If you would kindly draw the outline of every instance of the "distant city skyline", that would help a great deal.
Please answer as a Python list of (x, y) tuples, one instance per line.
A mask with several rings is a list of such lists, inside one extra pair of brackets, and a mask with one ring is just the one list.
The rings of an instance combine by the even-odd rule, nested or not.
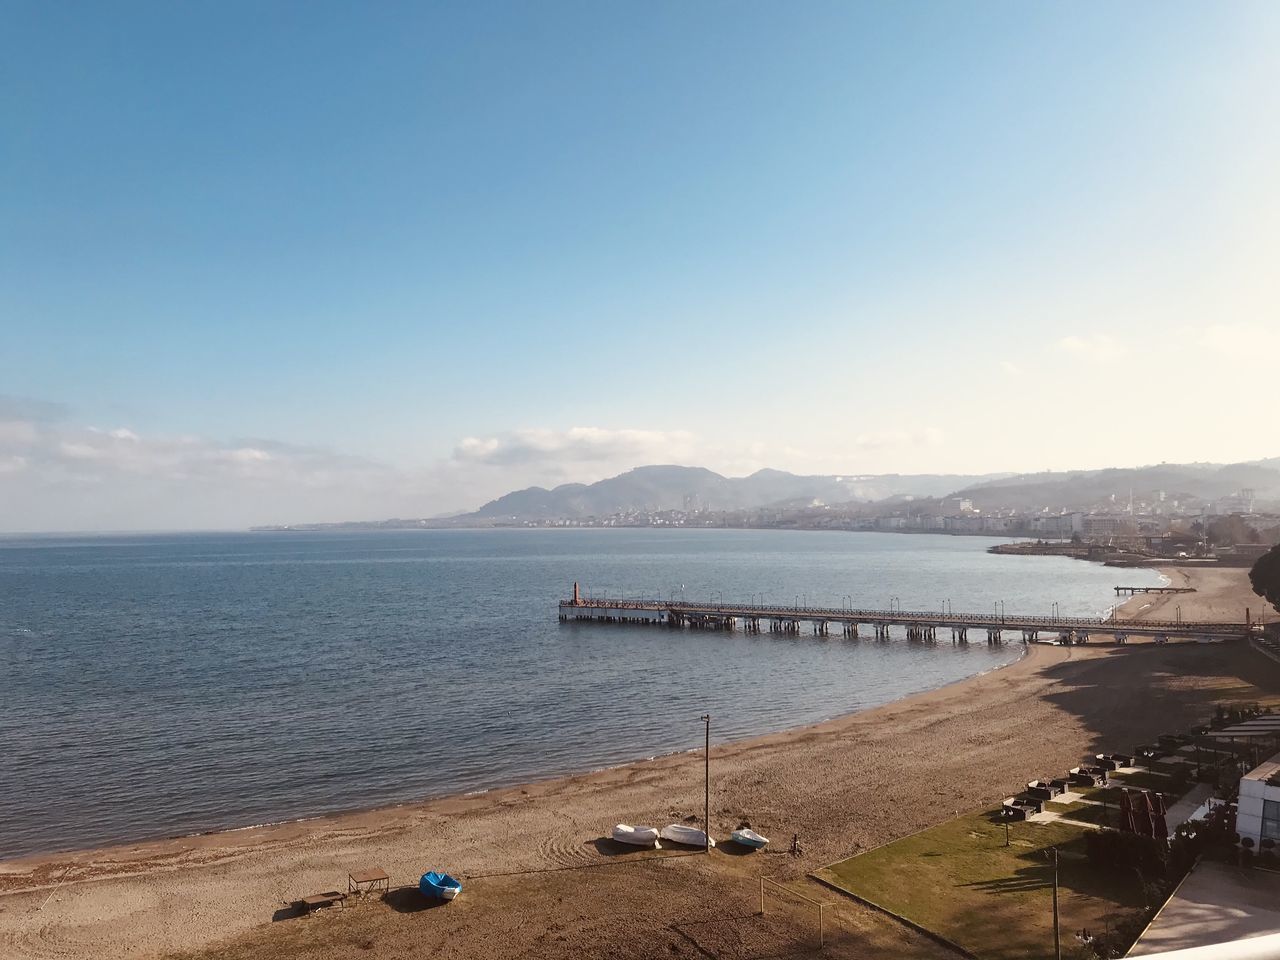
[(653, 462), (697, 465), (738, 477), (767, 466), (803, 474), (980, 473), (1262, 459), (1280, 452), (1262, 413), (1275, 407), (1270, 381), (1280, 348), (1280, 119), (1280, 7), (1269, 3), (743, 5), (713, 2), (601, 7), (574, 3), (359, 7), (339, 4), (6, 6), (0, 242), (0, 531), (242, 528), (254, 524), (428, 516), (466, 510), (521, 486), (593, 481)]

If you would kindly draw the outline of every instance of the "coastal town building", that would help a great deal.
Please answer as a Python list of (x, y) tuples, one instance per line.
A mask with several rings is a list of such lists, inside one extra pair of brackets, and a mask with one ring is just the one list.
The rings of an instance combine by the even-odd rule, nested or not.
[(1084, 536), (1091, 537), (1106, 537), (1128, 532), (1125, 528), (1127, 518), (1115, 515), (1095, 514), (1082, 517), (1080, 533)]
[(1278, 754), (1241, 777), (1237, 813), (1237, 831), (1242, 838), (1252, 838), (1255, 850), (1261, 848), (1265, 839), (1280, 844), (1280, 754)]

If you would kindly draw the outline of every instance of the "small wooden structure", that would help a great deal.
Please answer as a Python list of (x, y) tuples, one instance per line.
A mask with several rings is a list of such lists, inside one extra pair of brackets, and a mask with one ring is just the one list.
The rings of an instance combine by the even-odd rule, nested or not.
[(371, 867), (363, 870), (350, 872), (348, 880), (348, 894), (355, 897), (364, 898), (380, 890), (384, 895), (389, 893), (389, 876), (381, 867)]
[(296, 902), (298, 907), (303, 914), (307, 914), (319, 909), (342, 904), (346, 899), (348, 895), (337, 891), (331, 891), (306, 897)]

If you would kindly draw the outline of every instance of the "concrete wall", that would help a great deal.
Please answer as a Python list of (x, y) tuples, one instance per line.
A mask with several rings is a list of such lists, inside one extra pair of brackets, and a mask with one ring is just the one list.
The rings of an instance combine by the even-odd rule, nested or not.
[(1255, 852), (1260, 849), (1262, 820), (1263, 799), (1280, 802), (1280, 786), (1272, 786), (1261, 780), (1256, 779), (1242, 778), (1240, 782), (1240, 793), (1237, 811), (1237, 831), (1242, 838), (1249, 837), (1253, 839)]

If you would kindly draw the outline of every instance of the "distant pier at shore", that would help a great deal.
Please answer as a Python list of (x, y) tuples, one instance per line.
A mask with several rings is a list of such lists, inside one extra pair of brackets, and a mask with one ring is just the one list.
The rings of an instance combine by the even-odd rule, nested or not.
[(1132, 596), (1140, 594), (1180, 594), (1197, 592), (1194, 587), (1151, 586), (1115, 586), (1114, 589), (1117, 596)]
[[(1099, 635), (1124, 644), (1131, 635), (1151, 637), (1160, 642), (1175, 638), (1222, 640), (1254, 636), (1261, 628), (1249, 621), (1237, 622), (1135, 619), (1117, 617), (1095, 618), (1009, 614), (999, 608), (991, 613), (865, 609), (850, 607), (831, 608), (765, 604), (583, 597), (575, 582), (573, 597), (559, 601), (559, 618), (562, 622), (581, 621), (659, 625), (675, 628), (799, 634), (806, 624), (817, 637), (831, 634), (833, 624), (848, 638), (859, 638), (865, 626), (874, 640), (889, 640), (896, 634), (913, 641), (935, 642), (949, 631), (952, 643), (967, 643), (970, 629), (979, 632), (990, 645), (1004, 642), (1007, 634), (1026, 643), (1049, 640), (1067, 643), (1086, 643)], [(1181, 593), (1190, 588), (1116, 587), (1117, 591)]]

